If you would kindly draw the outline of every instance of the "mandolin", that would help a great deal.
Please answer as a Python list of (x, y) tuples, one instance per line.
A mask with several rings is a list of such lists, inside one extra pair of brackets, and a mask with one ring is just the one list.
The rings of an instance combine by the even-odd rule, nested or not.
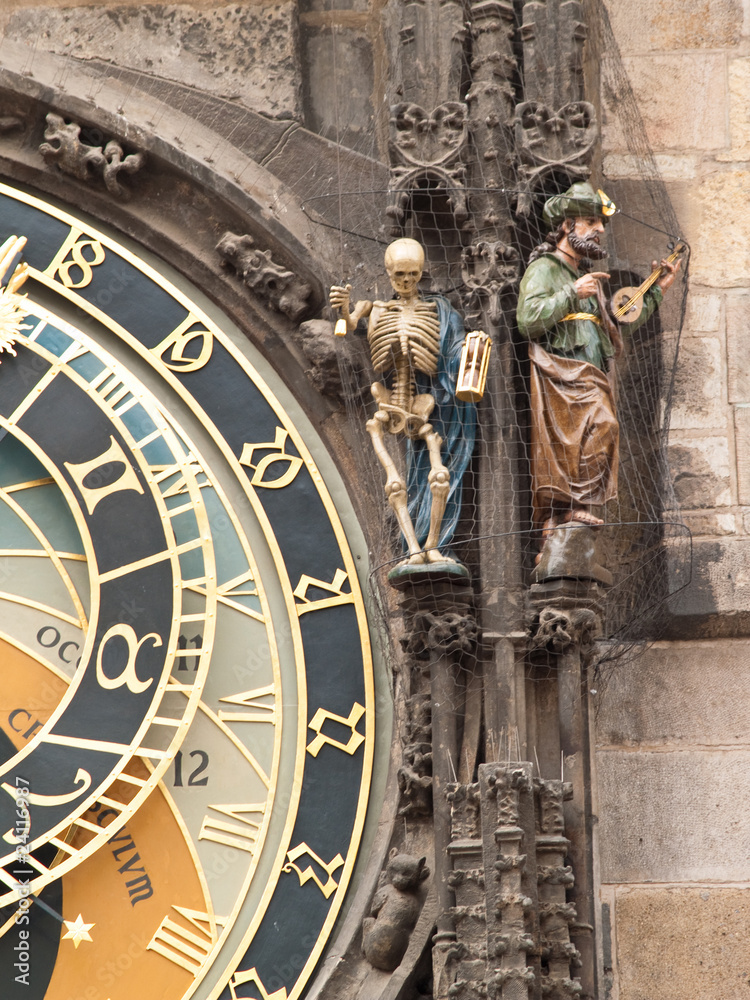
[[(640, 317), (643, 306), (643, 296), (665, 272), (665, 267), (657, 266), (639, 287), (625, 287), (615, 292), (610, 301), (610, 308), (616, 321), (623, 324), (630, 324), (636, 322)], [(687, 244), (683, 241), (679, 241), (666, 259), (669, 263), (673, 262), (687, 250)]]

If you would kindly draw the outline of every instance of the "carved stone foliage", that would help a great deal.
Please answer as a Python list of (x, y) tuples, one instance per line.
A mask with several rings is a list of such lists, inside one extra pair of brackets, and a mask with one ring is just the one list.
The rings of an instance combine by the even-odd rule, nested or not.
[(239, 235), (227, 232), (222, 237), (216, 248), (225, 263), (235, 269), (246, 285), (272, 309), (286, 315), (294, 322), (298, 322), (309, 308), (309, 299), (312, 293), (312, 286), (273, 260), (272, 251), (258, 249), (253, 238), (248, 235)]
[(574, 1000), (582, 993), (582, 985), (573, 973), (581, 964), (580, 955), (570, 939), (571, 926), (579, 927), (575, 905), (566, 900), (566, 890), (574, 885), (575, 880), (571, 866), (563, 864), (569, 843), (565, 836), (563, 803), (573, 797), (573, 785), (557, 780), (535, 779), (534, 784), (535, 797), (537, 874), (539, 905), (539, 937), (542, 975), (541, 980), (542, 996), (547, 1000)]
[(462, 226), (468, 217), (465, 183), (466, 177), (465, 161), (468, 149), (468, 110), (465, 104), (449, 100), (430, 112), (416, 104), (406, 102), (395, 105), (391, 108), (389, 149), (391, 165), (391, 178), (387, 213), (396, 223), (395, 232), (399, 230), (405, 218), (410, 197), (416, 190), (427, 188), (445, 193), (457, 226)]
[(447, 785), (446, 795), (451, 805), (451, 840), (457, 841), (481, 838), (480, 806), (479, 783), (464, 784), (453, 782)]
[(417, 694), (410, 699), (408, 704), (409, 716), (407, 723), (407, 742), (403, 750), (403, 762), (397, 773), (401, 805), (399, 809), (399, 815), (411, 818), (431, 816), (433, 810), (432, 787), (431, 707), (429, 696), (425, 694)]
[(39, 152), (47, 163), (54, 165), (64, 173), (84, 182), (89, 182), (98, 175), (103, 179), (107, 191), (116, 198), (126, 201), (130, 199), (132, 193), (120, 183), (120, 174), (134, 174), (142, 168), (146, 159), (145, 154), (140, 152), (125, 155), (122, 146), (114, 140), (107, 142), (104, 148), (88, 144), (80, 140), (81, 126), (75, 122), (66, 123), (61, 116), (51, 113), (46, 116), (45, 142), (39, 146)]
[(518, 283), (520, 275), (520, 258), (516, 248), (501, 241), (480, 241), (464, 249), (462, 256), (462, 278), (468, 290), (466, 294), (466, 321), (479, 326), (483, 311), (493, 323), (498, 325), (503, 315), (502, 302), (503, 298), (514, 290)]
[(533, 193), (550, 174), (566, 176), (569, 183), (586, 178), (590, 172), (590, 162), (598, 132), (594, 106), (584, 100), (583, 51), (587, 30), (580, 0), (564, 0), (554, 3), (527, 0), (524, 4), (521, 37), (523, 48), (523, 79), (524, 101), (517, 105), (515, 116), (515, 137), (520, 188), (517, 211), (525, 216), (531, 210)]
[(517, 153), (519, 160), (518, 173), (521, 186), (517, 207), (519, 214), (526, 215), (531, 211), (533, 190), (542, 185), (545, 177), (559, 171), (572, 181), (588, 178), (590, 171), (590, 161), (598, 134), (595, 109), (590, 103), (583, 101), (571, 102), (555, 111), (540, 101), (530, 100), (517, 105), (515, 120)]
[(566, 612), (554, 607), (548, 607), (541, 610), (536, 627), (530, 639), (530, 649), (547, 649), (556, 653), (563, 653), (577, 645), (585, 655), (592, 645), (598, 629), (598, 620), (594, 611), (586, 608), (579, 608)]
[(469, 652), (475, 644), (478, 628), (476, 620), (472, 614), (458, 611), (447, 611), (442, 613), (421, 612), (413, 617), (409, 637), (405, 643), (405, 651), (416, 656), (422, 656), (430, 650), (436, 650), (445, 653)]
[(494, 870), (486, 901), (488, 928), (488, 996), (494, 1000), (526, 1000), (535, 978), (534, 970), (528, 965), (528, 957), (536, 945), (531, 931), (535, 899), (528, 893), (529, 883), (527, 875), (534, 838), (533, 821), (531, 764), (511, 764), (504, 765), (483, 765), (480, 769), (480, 781), (484, 792), (482, 800), (485, 860), (491, 863)]
[(430, 872), (425, 863), (426, 857), (417, 858), (398, 852), (398, 848), (393, 848), (379, 887), (372, 901), (370, 915), (363, 922), (362, 951), (372, 967), (392, 972), (401, 962), (407, 950), (411, 934), (419, 916), (423, 902), (420, 886), (429, 876)]

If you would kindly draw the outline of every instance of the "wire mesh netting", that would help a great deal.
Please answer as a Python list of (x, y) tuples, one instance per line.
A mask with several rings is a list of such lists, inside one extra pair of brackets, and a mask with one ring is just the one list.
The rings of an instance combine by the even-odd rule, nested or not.
[[(456, 98), (429, 112), (405, 99), (385, 107), (369, 133), (347, 127), (342, 102), (336, 104), (336, 174), (323, 186), (319, 174), (303, 199), (306, 213), (338, 242), (336, 283), (353, 285), (352, 300), (389, 301), (395, 296), (383, 265), (383, 251), (396, 237), (414, 237), (426, 250), (422, 297), (443, 296), (464, 316), (467, 330), (479, 323), (493, 336), (489, 394), (479, 404), (474, 454), (463, 477), (460, 520), (446, 550), (470, 568), (476, 591), (496, 585), (486, 561), (493, 539), (513, 536), (502, 552), (522, 565), (521, 579), (529, 583), (543, 539), (531, 518), (529, 366), (526, 344), (515, 326), (515, 290), (532, 252), (550, 234), (541, 217), (545, 201), (590, 174), (594, 188), (601, 186), (619, 208), (606, 232), (607, 259), (591, 266), (611, 274), (603, 286), (606, 299), (625, 286), (638, 286), (680, 240), (680, 228), (658, 170), (604, 8), (592, 3), (587, 11), (589, 32), (581, 64), (572, 74), (581, 100), (568, 102), (553, 125), (523, 61), (533, 55), (523, 47), (525, 7), (518, 3), (508, 34), (517, 69), (505, 79), (505, 97), (496, 99), (499, 122), (489, 145), (482, 136), (481, 37), (475, 20), (445, 56)], [(614, 575), (605, 598), (603, 660), (610, 660), (659, 635), (670, 597), (690, 581), (690, 534), (682, 522), (672, 486), (666, 448), (672, 385), (685, 306), (688, 250), (678, 277), (658, 310), (632, 333), (624, 326), (625, 353), (610, 369), (620, 426), (620, 463), (617, 497), (602, 508), (597, 557)], [(389, 386), (389, 372), (373, 372), (364, 321), (339, 347), (340, 366), (348, 417), (360, 436), (356, 459), (361, 483), (362, 522), (368, 529), (374, 569), (372, 578), (386, 614), (393, 607), (385, 576), (404, 556), (402, 536), (383, 489), (385, 475), (365, 426), (376, 409), (369, 390), (376, 377)], [(534, 128), (544, 144), (557, 128), (574, 151), (585, 146), (589, 156), (559, 155), (556, 162), (526, 156)], [(392, 79), (404, 81), (395, 97), (408, 98), (417, 71), (399, 48), (393, 55)], [(601, 161), (601, 132), (606, 146), (629, 164), (626, 178), (607, 177)], [(558, 72), (561, 55), (537, 47), (533, 54), (536, 76)], [(404, 436), (385, 435), (391, 456), (407, 481)], [(448, 91), (421, 80), (421, 93), (433, 91), (436, 101)], [(390, 166), (384, 138), (390, 133)], [(335, 61), (337, 46), (334, 29), (331, 48)], [(329, 269), (320, 279), (328, 285), (332, 276)], [(505, 514), (486, 512), (497, 504)], [(483, 269), (484, 287), (476, 290)]]

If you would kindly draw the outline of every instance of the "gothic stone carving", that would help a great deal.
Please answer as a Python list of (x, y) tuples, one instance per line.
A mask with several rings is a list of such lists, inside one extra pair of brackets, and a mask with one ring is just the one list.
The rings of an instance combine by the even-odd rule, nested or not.
[(518, 283), (520, 275), (520, 259), (517, 249), (501, 241), (480, 241), (462, 251), (462, 277), (467, 289), (466, 299), (467, 307), (466, 322), (477, 326), (481, 321), (483, 306), (492, 324), (499, 324), (503, 316), (502, 303), (503, 297), (514, 290)]
[(432, 815), (432, 763), (431, 740), (431, 708), (429, 696), (425, 694), (416, 694), (409, 701), (409, 719), (407, 723), (407, 742), (403, 751), (403, 763), (398, 772), (398, 782), (402, 804), (399, 810), (399, 815), (413, 818)]
[(450, 611), (441, 613), (424, 612), (414, 616), (411, 633), (405, 645), (406, 652), (419, 657), (427, 650), (438, 650), (445, 653), (468, 652), (472, 649), (476, 640), (478, 628), (476, 621), (472, 614)]
[(570, 926), (578, 921), (574, 904), (566, 902), (566, 889), (575, 883), (571, 867), (563, 864), (569, 843), (565, 836), (563, 803), (573, 797), (573, 785), (557, 780), (536, 779), (535, 783), (537, 874), (539, 900), (540, 946), (542, 962), (542, 994), (546, 1000), (573, 1000), (582, 993), (581, 983), (572, 977), (572, 970), (581, 966), (580, 955), (570, 939)]
[(392, 848), (385, 873), (381, 876), (381, 884), (372, 901), (370, 916), (363, 921), (363, 953), (373, 967), (392, 972), (401, 962), (407, 950), (411, 933), (417, 921), (423, 901), (419, 894), (420, 885), (431, 874), (425, 864), (425, 857), (417, 859), (409, 855), (399, 853), (397, 848)]
[(251, 235), (239, 235), (228, 232), (223, 235), (216, 248), (225, 263), (234, 268), (245, 284), (273, 310), (284, 314), (297, 323), (309, 308), (309, 299), (312, 293), (311, 286), (273, 260), (271, 251), (258, 249)]
[(391, 180), (387, 213), (396, 223), (393, 232), (398, 232), (404, 221), (410, 196), (417, 189), (424, 186), (445, 192), (457, 226), (463, 226), (468, 217), (465, 183), (466, 175), (465, 159), (468, 147), (468, 110), (465, 104), (451, 101), (442, 104), (430, 112), (413, 103), (400, 103), (391, 108), (391, 136), (389, 146), (391, 165)]
[(57, 166), (62, 172), (88, 183), (97, 173), (102, 177), (107, 191), (113, 196), (125, 201), (130, 199), (132, 193), (119, 183), (119, 174), (135, 174), (145, 164), (145, 154), (139, 152), (125, 155), (121, 146), (114, 140), (108, 142), (104, 147), (88, 145), (80, 140), (81, 126), (73, 122), (67, 123), (58, 115), (51, 113), (46, 116), (45, 142), (39, 146), (39, 151), (46, 162)]
[[(534, 949), (534, 940), (529, 931), (529, 917), (535, 901), (525, 893), (524, 880), (528, 857), (524, 847), (533, 841), (533, 830), (525, 828), (522, 804), (522, 797), (529, 802), (532, 793), (531, 764), (510, 764), (506, 765), (485, 765), (480, 771), (486, 792), (481, 805), (493, 813), (495, 849), (490, 854), (495, 856), (493, 887), (488, 889), (486, 902), (488, 923), (488, 996), (494, 1000), (515, 1000), (528, 997), (529, 989), (536, 977), (527, 963), (527, 955)], [(483, 821), (486, 842), (491, 825), (489, 814)]]
[(579, 608), (566, 612), (553, 607), (546, 607), (540, 612), (537, 626), (530, 640), (530, 649), (548, 649), (557, 653), (563, 653), (577, 645), (585, 654), (592, 644), (598, 628), (597, 616), (591, 609)]
[(590, 103), (583, 101), (572, 102), (555, 111), (540, 101), (529, 100), (517, 105), (515, 119), (517, 148), (519, 160), (519, 178), (522, 188), (517, 205), (518, 214), (527, 215), (531, 212), (533, 191), (542, 185), (544, 178), (554, 173), (562, 173), (572, 181), (586, 179), (590, 173), (589, 163), (598, 134), (595, 109)]

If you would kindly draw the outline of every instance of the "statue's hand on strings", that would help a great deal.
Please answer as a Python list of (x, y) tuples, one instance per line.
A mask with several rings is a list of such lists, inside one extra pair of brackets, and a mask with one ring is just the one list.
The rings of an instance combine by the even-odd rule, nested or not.
[(680, 268), (683, 260), (679, 258), (675, 261), (671, 261), (666, 258), (660, 261), (658, 265), (656, 261), (652, 261), (652, 271), (659, 267), (664, 272), (657, 282), (658, 287), (664, 292), (672, 285)]
[(591, 297), (596, 296), (599, 288), (599, 280), (604, 280), (610, 277), (609, 273), (603, 272), (590, 272), (577, 279), (574, 286), (577, 296), (581, 299), (585, 299)]

